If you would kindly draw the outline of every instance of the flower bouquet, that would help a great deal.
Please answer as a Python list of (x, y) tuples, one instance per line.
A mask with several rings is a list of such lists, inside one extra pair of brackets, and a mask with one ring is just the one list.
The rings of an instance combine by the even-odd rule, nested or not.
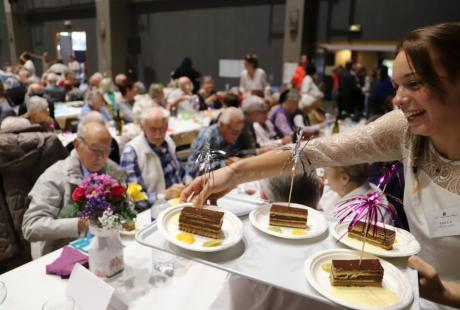
[(123, 247), (119, 235), (119, 231), (123, 228), (127, 230), (134, 229), (134, 221), (136, 214), (133, 203), (147, 199), (147, 195), (141, 191), (141, 186), (137, 184), (130, 184), (126, 187), (107, 175), (101, 175), (93, 174), (83, 180), (81, 184), (73, 190), (71, 197), (71, 203), (61, 210), (60, 217), (73, 217), (77, 216), (88, 220), (90, 224), (90, 231), (94, 236), (92, 240), (88, 251), (90, 270), (99, 277), (110, 277), (124, 269), (123, 255)]
[(64, 218), (68, 218), (78, 216), (89, 220), (91, 224), (101, 229), (114, 230), (122, 230), (120, 229), (130, 230), (134, 229), (134, 221), (136, 214), (134, 207), (134, 203), (147, 199), (147, 195), (141, 191), (141, 186), (134, 183), (129, 184), (127, 188), (106, 174), (101, 175), (93, 174), (83, 180), (81, 184), (73, 190), (71, 197), (71, 203), (61, 210), (59, 217)]

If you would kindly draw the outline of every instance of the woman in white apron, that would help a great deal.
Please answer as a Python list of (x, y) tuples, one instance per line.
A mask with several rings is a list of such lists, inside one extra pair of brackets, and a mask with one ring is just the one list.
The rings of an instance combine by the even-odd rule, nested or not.
[[(367, 162), (402, 160), (405, 170), (405, 184), (404, 206), (411, 232), (421, 244), (422, 250), (419, 256), (435, 268), (444, 282), (436, 295), (421, 295), (440, 303), (460, 307), (460, 269), (457, 264), (460, 253), (460, 62), (460, 23), (445, 23), (412, 31), (399, 46), (393, 69), (393, 81), (397, 92), (393, 102), (398, 109), (387, 114), (366, 126), (342, 134), (310, 141), (304, 149), (305, 154), (312, 163), (312, 167), (350, 165)], [(208, 198), (212, 200), (225, 194), (238, 184), (278, 175), (282, 170), (286, 175), (290, 172), (285, 162), (289, 160), (290, 150), (277, 150), (244, 160), (215, 171), (212, 178), (204, 182), (199, 178), (183, 191), (181, 198), (185, 200), (193, 192), (197, 195), (194, 202), (199, 203)], [(430, 280), (424, 279), (420, 282), (422, 294), (427, 286), (438, 280), (436, 273)], [(441, 308), (440, 304), (433, 304), (423, 300), (421, 304), (422, 308)]]

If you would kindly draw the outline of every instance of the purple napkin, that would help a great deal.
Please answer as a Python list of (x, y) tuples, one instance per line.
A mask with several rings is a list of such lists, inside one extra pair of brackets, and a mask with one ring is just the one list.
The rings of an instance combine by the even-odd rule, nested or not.
[(83, 254), (83, 253), (68, 246), (64, 246), (61, 254), (59, 258), (58, 258), (52, 263), (46, 266), (46, 274), (54, 274), (59, 275), (63, 278), (68, 278), (72, 271), (75, 264), (78, 263), (82, 265), (88, 269), (88, 256)]

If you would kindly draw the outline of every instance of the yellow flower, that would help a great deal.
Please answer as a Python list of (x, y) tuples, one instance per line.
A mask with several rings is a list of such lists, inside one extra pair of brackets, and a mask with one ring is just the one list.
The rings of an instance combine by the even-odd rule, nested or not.
[(148, 199), (147, 195), (143, 192), (142, 193), (142, 188), (139, 184), (135, 183), (131, 183), (129, 184), (126, 192), (128, 196), (129, 197), (135, 202), (146, 200)]

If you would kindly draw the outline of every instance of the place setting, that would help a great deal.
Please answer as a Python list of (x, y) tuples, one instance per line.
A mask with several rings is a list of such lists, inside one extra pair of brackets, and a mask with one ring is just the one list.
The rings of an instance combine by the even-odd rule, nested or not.
[(296, 173), (296, 169), (300, 167), (305, 174), (307, 170), (305, 165), (311, 164), (309, 159), (304, 154), (303, 149), (307, 145), (308, 141), (302, 145), (302, 129), (298, 128), (296, 133), (297, 141), (291, 151), (290, 159), (285, 168), (290, 167), (290, 184), (288, 202), (274, 202), (251, 211), (249, 218), (252, 225), (259, 230), (267, 234), (281, 238), (288, 239), (309, 239), (317, 237), (323, 234), (329, 228), (326, 219), (322, 213), (310, 207), (291, 202), (292, 195), (294, 188), (294, 178)]
[[(243, 238), (243, 223), (234, 213), (211, 205), (203, 205), (195, 208), (191, 202), (181, 204), (177, 204), (164, 210), (160, 213), (156, 222), (139, 233), (135, 238), (142, 244), (151, 246), (148, 240), (150, 235), (155, 232), (155, 228), (169, 242), (182, 249), (201, 253), (223, 251), (237, 244)], [(205, 148), (196, 159), (196, 163), (203, 175), (208, 176), (210, 180), (213, 176), (211, 166), (212, 161), (225, 156), (225, 152), (212, 149), (211, 144), (208, 142)], [(191, 195), (188, 200), (190, 202), (194, 195)]]

